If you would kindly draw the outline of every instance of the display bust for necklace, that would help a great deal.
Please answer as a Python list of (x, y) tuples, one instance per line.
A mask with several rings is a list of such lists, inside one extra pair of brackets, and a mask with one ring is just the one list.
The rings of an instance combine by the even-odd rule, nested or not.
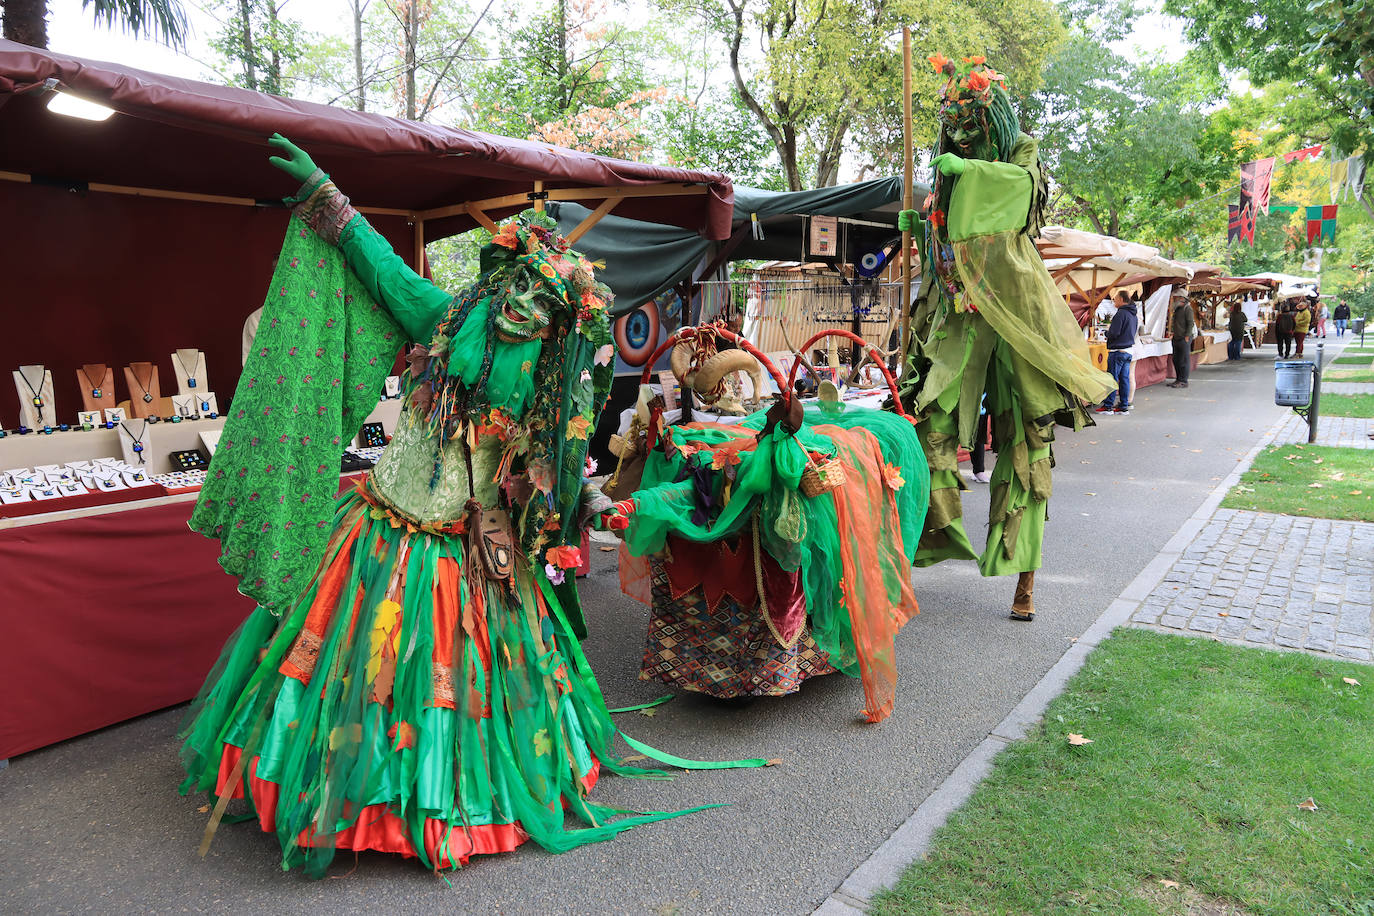
[(198, 349), (190, 348), (179, 348), (171, 355), (178, 379), (179, 393), (186, 394), (189, 390), (209, 387), (205, 381), (206, 369), (204, 353)]

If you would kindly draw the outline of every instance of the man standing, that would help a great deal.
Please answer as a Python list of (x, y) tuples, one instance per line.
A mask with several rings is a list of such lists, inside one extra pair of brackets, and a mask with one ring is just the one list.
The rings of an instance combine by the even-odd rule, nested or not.
[(1276, 345), (1279, 359), (1288, 359), (1292, 351), (1295, 322), (1293, 310), (1287, 301), (1280, 304), (1275, 324)]
[(1338, 338), (1342, 337), (1347, 327), (1350, 314), (1350, 310), (1348, 305), (1345, 300), (1341, 300), (1333, 312), (1333, 316)]
[(1230, 337), (1228, 344), (1228, 360), (1237, 360), (1241, 358), (1243, 348), (1245, 331), (1247, 324), (1247, 318), (1240, 303), (1232, 303), (1228, 319), (1228, 330)]
[(1193, 309), (1186, 295), (1179, 293), (1172, 298), (1174, 307), (1170, 325), (1172, 344), (1172, 356), (1176, 380), (1167, 386), (1173, 388), (1187, 388), (1190, 374), (1192, 342), (1197, 332)]
[(1108, 351), (1107, 372), (1117, 382), (1117, 389), (1107, 395), (1101, 406), (1097, 408), (1097, 413), (1128, 413), (1131, 409), (1131, 374), (1133, 357), (1130, 348), (1135, 344), (1139, 323), (1136, 302), (1126, 299), (1124, 292), (1117, 295), (1117, 312), (1113, 317), (1106, 335), (1106, 344)]

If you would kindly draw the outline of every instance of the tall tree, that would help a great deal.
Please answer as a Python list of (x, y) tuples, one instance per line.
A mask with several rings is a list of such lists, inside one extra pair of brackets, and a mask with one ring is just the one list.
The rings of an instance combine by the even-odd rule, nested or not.
[[(91, 11), (96, 24), (109, 28), (117, 24), (133, 35), (151, 37), (175, 47), (183, 47), (189, 30), (186, 14), (179, 0), (83, 0), (82, 9)], [(47, 17), (49, 8), (47, 0), (0, 0), (0, 17), (3, 21), (3, 38), (39, 48), (48, 48)]]
[(220, 29), (209, 41), (211, 47), (225, 63), (230, 72), (225, 74), (228, 84), (277, 95), (289, 94), (291, 82), (286, 73), (301, 55), (303, 50), (304, 30), (300, 22), (282, 16), (287, 0), (226, 0), (219, 7), (223, 24)]

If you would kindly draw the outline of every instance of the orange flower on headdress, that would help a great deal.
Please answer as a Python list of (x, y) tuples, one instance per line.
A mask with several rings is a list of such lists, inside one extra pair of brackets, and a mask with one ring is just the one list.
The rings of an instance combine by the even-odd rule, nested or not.
[(985, 64), (986, 59), (985, 56), (979, 55), (978, 56), (964, 57), (963, 61), (968, 64), (975, 66)]
[(976, 92), (981, 92), (987, 90), (990, 85), (990, 81), (987, 75), (978, 71), (974, 71), (969, 74), (967, 81), (969, 88)]
[(511, 220), (501, 227), (499, 233), (493, 237), (492, 242), (497, 245), (513, 250), (517, 249), (519, 242), (517, 233), (518, 225), (515, 220)]
[(950, 63), (950, 59), (942, 53), (936, 53), (936, 54), (928, 56), (928, 60), (934, 68), (935, 72), (940, 73), (944, 72), (945, 66)]

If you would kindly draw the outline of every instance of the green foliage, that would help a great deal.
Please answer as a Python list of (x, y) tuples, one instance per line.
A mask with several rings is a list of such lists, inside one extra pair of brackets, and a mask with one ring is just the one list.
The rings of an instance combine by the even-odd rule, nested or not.
[[(1374, 667), (1296, 653), (1271, 652), (1139, 630), (1120, 630), (1097, 648), (1029, 737), (1000, 752), (990, 777), (936, 835), (927, 857), (910, 868), (895, 888), (880, 894), (868, 908), (875, 916), (1082, 913), (1137, 914), (1247, 914), (1281, 916), (1365, 912), (1374, 897), (1373, 847), (1366, 827), (1374, 812), (1368, 787), (1374, 725)], [(1083, 734), (1094, 743), (1073, 747), (1069, 733)], [(1311, 796), (1317, 811), (1297, 808)]]
[(220, 30), (209, 39), (209, 45), (224, 62), (228, 69), (226, 76), (228, 84), (276, 95), (288, 95), (292, 88), (291, 82), (285, 75), (305, 50), (306, 34), (301, 22), (281, 16), (288, 0), (279, 4), (274, 0), (221, 0), (216, 9), (223, 24)]
[(91, 11), (97, 25), (112, 28), (117, 24), (131, 34), (150, 37), (176, 47), (183, 47), (189, 31), (189, 25), (184, 8), (178, 0), (83, 0), (82, 9)]

